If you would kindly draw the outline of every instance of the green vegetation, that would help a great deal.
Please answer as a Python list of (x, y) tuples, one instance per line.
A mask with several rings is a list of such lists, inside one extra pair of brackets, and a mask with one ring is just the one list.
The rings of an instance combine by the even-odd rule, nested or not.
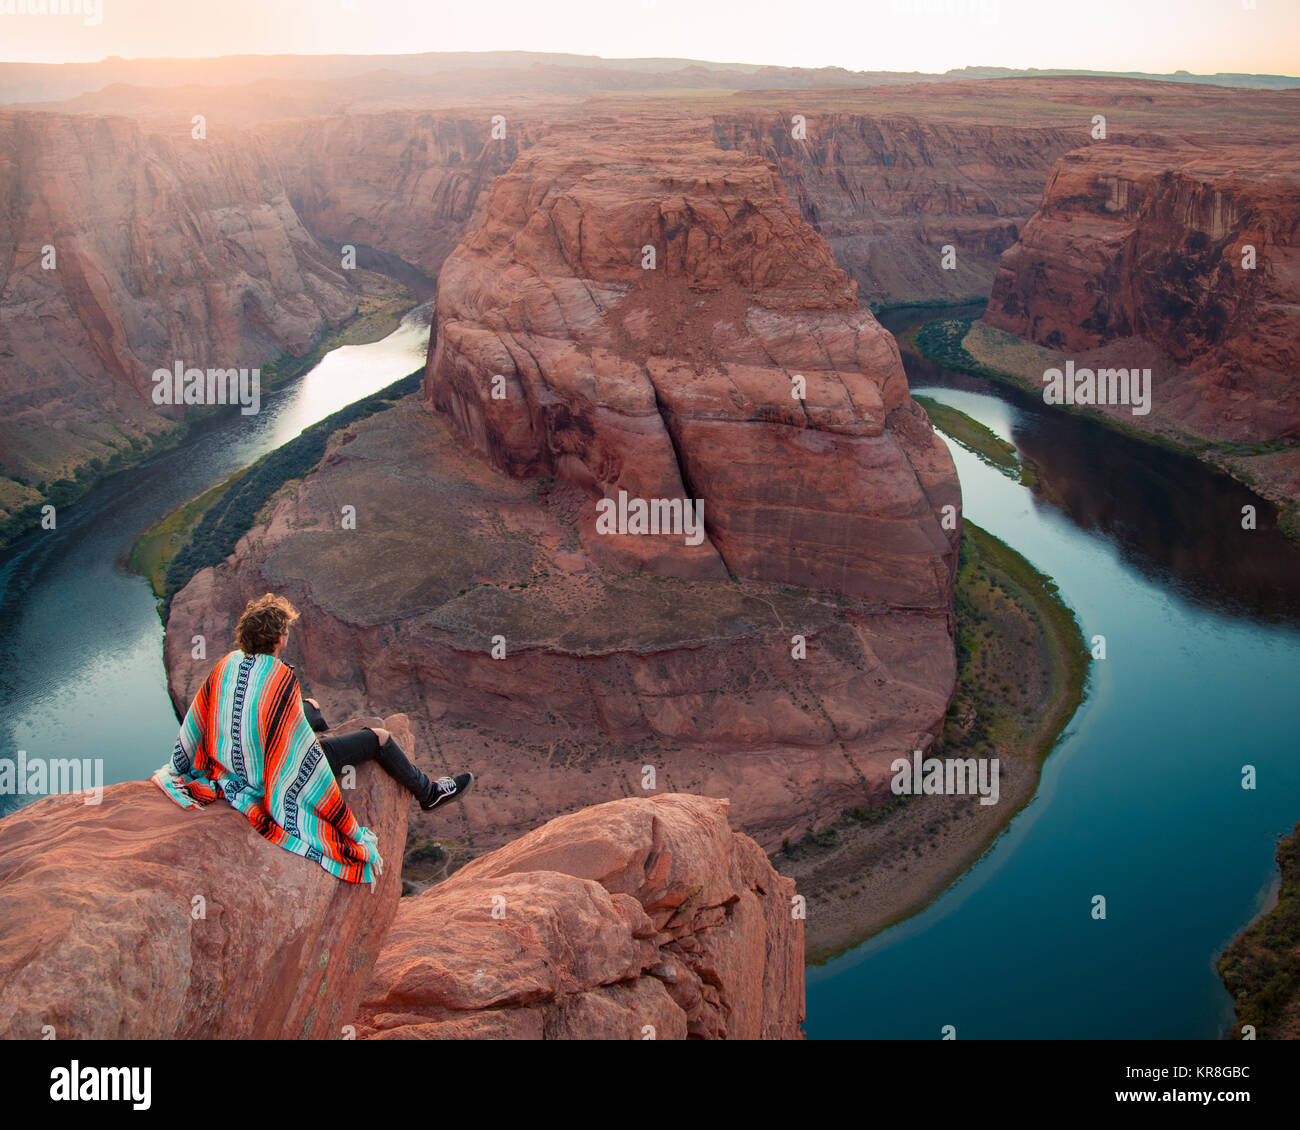
[(167, 571), (173, 558), (182, 550), (192, 537), (200, 520), (247, 470), (245, 468), (201, 495), (172, 511), (142, 535), (133, 545), (130, 556), (130, 568), (148, 579), (156, 595), (165, 595)]
[[(1084, 699), (1090, 655), (1073, 610), (1060, 598), (1058, 585), (998, 538), (969, 521), (965, 522), (955, 591), (956, 635), (959, 693), (951, 708), (944, 736), (945, 748), (955, 744), (969, 755), (982, 756), (997, 749), (1026, 751), (1041, 764)], [(1027, 671), (1034, 661), (1025, 648), (1036, 639), (1042, 641), (1047, 684), (1035, 695)], [(973, 708), (974, 726), (966, 729), (959, 716)], [(1016, 640), (1012, 626), (1018, 626), (1026, 633)]]
[(418, 389), (424, 370), (420, 370), (322, 420), (217, 487), (166, 516), (138, 540), (132, 552), (132, 565), (150, 577), (157, 595), (169, 604), (171, 597), (199, 570), (219, 563), (232, 553), (238, 540), (253, 527), (262, 508), (282, 485), (309, 472), (322, 460), (331, 434), (386, 408)]
[(965, 349), (963, 342), (975, 320), (974, 318), (942, 319), (926, 323), (917, 329), (914, 339), (917, 349), (923, 355), (952, 369), (1018, 384), (1009, 374), (1000, 373), (981, 364)]
[(1300, 503), (1293, 503), (1283, 508), (1279, 515), (1277, 527), (1283, 536), (1296, 543), (1300, 543)]
[(1014, 445), (1003, 439), (984, 425), (956, 408), (926, 396), (914, 396), (913, 399), (924, 407), (934, 427), (990, 465), (1009, 477), (1031, 486), (1037, 481), (1031, 466), (1022, 462)]
[(1256, 1039), (1295, 1039), (1300, 1036), (1300, 824), (1290, 835), (1280, 841), (1276, 856), (1281, 873), (1281, 885), (1277, 906), (1240, 935), (1218, 960), (1218, 971), (1235, 1002), (1237, 1025), (1233, 1034), (1240, 1035), (1241, 1025), (1254, 1025)]

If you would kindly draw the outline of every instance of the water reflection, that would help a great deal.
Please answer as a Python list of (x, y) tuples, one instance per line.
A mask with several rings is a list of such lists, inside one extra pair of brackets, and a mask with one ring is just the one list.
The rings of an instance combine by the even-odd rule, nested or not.
[[(935, 388), (996, 397), (1014, 409), (1006, 414), (1007, 428), (999, 430), (1038, 468), (1042, 486), (1034, 495), (1034, 505), (1059, 507), (1080, 529), (1100, 535), (1115, 545), (1124, 562), (1146, 577), (1202, 605), (1265, 622), (1300, 620), (1300, 550), (1276, 530), (1277, 508), (1226, 475), (1191, 457), (1131, 438), (1092, 420), (1045, 406), (1039, 399), (1018, 388), (950, 370), (905, 348), (904, 359), (912, 389)], [(900, 311), (880, 318), (895, 334), (936, 317), (976, 317), (979, 308), (959, 308), (955, 311)], [(1255, 506), (1258, 529), (1242, 530), (1243, 506)], [(960, 397), (942, 397), (961, 409)]]

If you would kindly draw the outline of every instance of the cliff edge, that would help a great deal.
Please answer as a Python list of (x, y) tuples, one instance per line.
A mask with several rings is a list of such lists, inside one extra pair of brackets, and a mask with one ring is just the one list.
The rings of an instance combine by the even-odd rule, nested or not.
[[(478, 860), (421, 897), (399, 898), (409, 799), (378, 767), (366, 765), (346, 799), (358, 819), (377, 833), (386, 866), (375, 887), (340, 883), (314, 863), (264, 841), (238, 812), (220, 801), (200, 811), (183, 811), (148, 781), (112, 786), (97, 806), (69, 794), (43, 798), (0, 823), (0, 1038), (145, 1039), (426, 1038), (799, 1038), (803, 1012), (803, 919), (795, 917), (794, 883), (777, 875), (755, 843), (727, 826), (727, 801), (677, 795), (617, 801), (563, 817)], [(414, 742), (404, 715), (382, 722), (408, 750)]]
[[(85, 805), (79, 795), (52, 795), (0, 821), (0, 1037), (41, 1039), (48, 1025), (57, 1039), (212, 1039), (323, 1038), (337, 1036), (351, 1018), (400, 897), (407, 797), (396, 783), (375, 766), (362, 766), (346, 801), (359, 822), (375, 831), (386, 867), (375, 886), (341, 883), (314, 863), (263, 840), (241, 813), (222, 801), (196, 811), (181, 809), (148, 780), (105, 788), (100, 805)], [(401, 743), (411, 740), (406, 717), (396, 714), (382, 722)], [(380, 723), (372, 718), (348, 726)]]

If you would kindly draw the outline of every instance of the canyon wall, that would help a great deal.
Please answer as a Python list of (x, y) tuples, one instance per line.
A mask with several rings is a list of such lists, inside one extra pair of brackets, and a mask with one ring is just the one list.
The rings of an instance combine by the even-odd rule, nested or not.
[(993, 326), (1065, 354), (1100, 353), (1107, 364), (1124, 366), (1154, 349), (1153, 412), (1195, 435), (1248, 444), (1300, 437), (1300, 391), (1295, 380), (1300, 361), (1300, 154), (1296, 146), (1216, 141), (1191, 147), (1149, 139), (1134, 145), (1099, 144), (1064, 155), (1050, 175), (1041, 206), (999, 266), (985, 320)]
[[(837, 262), (858, 285), (862, 301), (929, 301), (987, 295), (1001, 253), (1015, 242), (1022, 224), (1034, 213), (1054, 160), (1086, 139), (1082, 114), (1077, 125), (964, 121), (939, 104), (931, 116), (823, 109), (816, 94), (807, 95), (807, 139), (794, 140), (789, 118), (769, 109), (709, 110), (709, 100), (682, 103), (674, 109), (682, 133), (708, 128), (719, 146), (762, 158), (777, 168), (788, 195), (805, 221), (826, 239)], [(604, 114), (599, 103), (561, 106), (505, 99), (506, 138), (491, 139), (492, 108), (351, 114), (315, 120), (309, 130), (296, 121), (257, 125), (254, 132), (271, 142), (292, 200), (309, 229), (320, 238), (363, 243), (396, 255), (433, 275), (464, 234), (476, 226), (490, 184), (522, 152), (553, 129), (599, 133), (613, 117), (635, 123), (624, 107)], [(939, 260), (945, 244), (958, 249), (953, 269), (944, 269)], [(664, 119), (665, 107), (647, 115)]]
[[(667, 136), (711, 135), (716, 145), (770, 162), (803, 221), (820, 233), (865, 302), (934, 301), (987, 293), (997, 262), (1035, 208), (1053, 160), (1084, 142), (1093, 110), (1109, 112), (1115, 131), (1226, 131), (1258, 141), (1285, 132), (1292, 100), (1285, 95), (1111, 80), (1020, 80), (877, 86), (861, 90), (746, 91), (727, 96), (556, 92), (537, 73), (507, 70), (477, 71), (471, 92), (412, 85), (391, 74), (336, 81), (152, 88), (116, 86), (51, 112), (0, 110), (0, 187), (6, 191), (0, 239), (0, 518), (48, 499), (50, 484), (93, 462), (136, 453), (173, 424), (141, 396), (160, 358), (223, 366), (260, 364), (283, 350), (299, 355), (356, 306), (356, 278), (315, 240), (358, 245), (361, 262), (385, 269), (409, 264), (434, 277), (455, 245), (480, 223), (490, 187), (520, 155), (555, 129), (588, 140), (654, 121)], [(208, 116), (209, 141), (189, 137), (191, 115)], [(793, 114), (803, 115), (806, 138), (793, 137)], [(492, 137), (493, 116), (504, 116), (505, 137)], [(59, 268), (41, 269), (50, 245)], [(955, 251), (948, 271), (939, 258), (948, 245)]]
[[(1016, 241), (1021, 227), (1040, 202), (1043, 184), (1058, 156), (1079, 145), (1086, 135), (1083, 127), (1025, 122), (1015, 126), (964, 120), (947, 112), (950, 108), (939, 94), (933, 116), (857, 113), (813, 107), (805, 116), (806, 138), (795, 138), (791, 117), (755, 110), (740, 114), (721, 112), (713, 117), (713, 133), (720, 146), (759, 156), (774, 164), (804, 220), (824, 237), (839, 264), (858, 285), (861, 300), (884, 303), (981, 297), (988, 294), (1001, 254)], [(955, 248), (951, 270), (941, 265), (943, 247)]]
[(489, 186), (546, 127), (526, 118), (518, 120), (509, 104), (505, 138), (493, 139), (491, 110), (448, 112), (397, 111), (370, 115), (343, 115), (313, 120), (307, 129), (301, 121), (266, 123), (250, 131), (273, 152), (288, 195), (303, 223), (317, 237), (339, 243), (363, 244), (391, 254), (435, 277), (446, 257), (478, 218)]
[[(1098, 269), (1099, 288), (1114, 274), (1129, 291), (1105, 317), (1109, 333), (1153, 311), (1169, 331), (1188, 318), (1197, 327), (1183, 353), (1208, 345), (1189, 397), (1225, 398), (1237, 405), (1224, 435), (1268, 422), (1241, 402), (1286, 369), (1289, 322), (1285, 216), (1261, 197), (1263, 277), (1225, 298), (1221, 279), (1201, 307), (1191, 291), (1220, 243), (1159, 252), (1194, 181), (1225, 193), (1252, 235), (1249, 198), (1267, 189), (1254, 167), (1291, 150), (1294, 96), (1119, 79), (1050, 79), (898, 84), (899, 76), (872, 76), (872, 88), (636, 94), (564, 91), (535, 68), (512, 69), (480, 69), (466, 90), (444, 69), (427, 88), (397, 75), (199, 86), (113, 87), (50, 111), (0, 110), (0, 402), (0, 519), (47, 499), (52, 482), (140, 450), (173, 424), (142, 397), (153, 369), (178, 358), (204, 366), (259, 365), (284, 350), (299, 356), (356, 306), (356, 278), (315, 240), (358, 244), (362, 262), (394, 267), (399, 259), (432, 276), (465, 234), (479, 226), (490, 186), (520, 154), (556, 128), (587, 139), (650, 121), (682, 137), (708, 132), (717, 145), (770, 162), (803, 220), (821, 235), (866, 302), (933, 301), (987, 293), (1001, 252), (1017, 240), (1056, 158), (1086, 141), (1093, 112), (1107, 113), (1129, 171), (1094, 171), (1126, 183), (1125, 223), (1144, 232), (1141, 265)], [(1051, 272), (1068, 197), (1108, 198), (1109, 189), (1070, 187), (1068, 170), (1055, 202), (1006, 266), (996, 323), (1050, 337), (1072, 283), (1048, 286), (1031, 315), (1005, 304), (1031, 292), (1035, 257)], [(1254, 356), (1214, 345), (1216, 332), (1235, 337), (1258, 306), (1267, 340)], [(1181, 189), (1149, 188), (1161, 172), (1179, 166), (1182, 151), (1201, 154)], [(1231, 176), (1235, 156), (1215, 157), (1227, 135), (1256, 155)], [(188, 136), (193, 113), (205, 113), (212, 132), (202, 143)], [(1175, 137), (1149, 162), (1132, 156), (1158, 136)], [(1086, 237), (1104, 258), (1124, 239), (1113, 235)], [(712, 82), (708, 73), (678, 72), (671, 83)], [(742, 78), (751, 88), (781, 76), (757, 71)], [(605, 77), (621, 90), (632, 72), (610, 71)], [(1242, 378), (1252, 364), (1274, 376)], [(955, 251), (948, 271), (939, 259), (948, 245)], [(499, 112), (506, 136), (491, 136)], [(52, 246), (58, 267), (42, 268)], [(797, 113), (807, 136), (793, 136)]]
[(244, 138), (200, 141), (149, 134), (127, 119), (0, 111), (0, 318), (0, 474), (0, 506), (5, 514), (44, 497), (43, 489), (94, 458), (106, 462), (117, 452), (129, 453), (169, 430), (185, 410), (152, 404), (153, 371), (183, 361), (187, 367), (254, 367), (286, 351), (299, 356), (356, 309), (358, 290), (334, 258), (315, 241), (294, 212), (266, 145)]

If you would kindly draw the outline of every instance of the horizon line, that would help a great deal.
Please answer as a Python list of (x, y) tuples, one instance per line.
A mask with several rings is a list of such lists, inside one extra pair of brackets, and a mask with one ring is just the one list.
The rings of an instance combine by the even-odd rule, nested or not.
[(329, 51), (325, 52), (280, 51), (231, 53), (215, 55), (156, 55), (136, 56), (106, 55), (96, 59), (74, 59), (59, 61), (2, 58), (0, 65), (61, 67), (94, 66), (112, 62), (134, 63), (193, 62), (247, 59), (299, 58), (304, 59), (410, 59), (431, 56), (466, 56), (517, 55), (595, 60), (609, 63), (676, 62), (686, 64), (802, 71), (834, 70), (849, 74), (872, 74), (940, 76), (971, 70), (1031, 71), (1046, 74), (1057, 72), (1119, 76), (1146, 76), (1169, 77), (1183, 75), (1194, 77), (1235, 76), (1261, 78), (1300, 79), (1300, 75), (1274, 72), (1220, 70), (1214, 71), (1193, 71), (1182, 67), (1172, 71), (1146, 70), (1109, 70), (1092, 67), (1049, 66), (1015, 66), (998, 63), (971, 63), (941, 71), (874, 69), (856, 69), (832, 63), (817, 66), (710, 59), (687, 56), (648, 55), (644, 56), (607, 56), (585, 53), (507, 48), (503, 49), (391, 52)]

